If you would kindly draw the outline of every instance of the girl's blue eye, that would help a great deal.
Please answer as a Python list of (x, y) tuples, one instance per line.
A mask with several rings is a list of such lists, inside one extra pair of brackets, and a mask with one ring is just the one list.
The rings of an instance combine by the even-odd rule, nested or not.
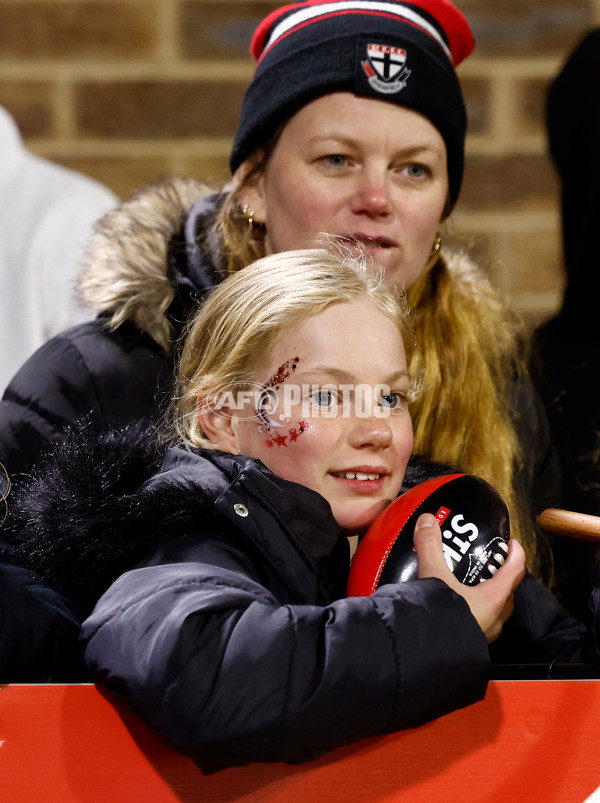
[(334, 401), (334, 395), (333, 391), (329, 390), (322, 390), (316, 392), (312, 394), (312, 398), (313, 402), (319, 406), (324, 407), (329, 407)]
[(391, 393), (393, 394), (384, 395), (380, 396), (379, 401), (382, 407), (386, 407), (392, 409), (402, 406), (405, 401), (405, 399), (401, 394), (397, 393)]

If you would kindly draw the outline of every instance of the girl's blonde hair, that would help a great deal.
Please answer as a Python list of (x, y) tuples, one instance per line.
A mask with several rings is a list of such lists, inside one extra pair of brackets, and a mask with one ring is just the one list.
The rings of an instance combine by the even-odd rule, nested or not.
[(404, 296), (388, 286), (363, 256), (349, 253), (329, 242), (328, 247), (278, 253), (261, 259), (225, 279), (213, 292), (192, 321), (183, 339), (184, 345), (179, 365), (179, 388), (175, 422), (179, 436), (191, 446), (212, 447), (201, 427), (197, 408), (222, 392), (247, 390), (257, 382), (256, 369), (281, 332), (315, 316), (333, 304), (350, 303), (366, 297), (395, 324), (403, 340), (408, 360), (412, 357), (413, 340)]
[[(525, 489), (521, 485), (523, 457), (515, 424), (514, 405), (511, 389), (528, 375), (526, 343), (520, 318), (513, 313), (480, 269), (462, 252), (443, 249), (438, 259), (407, 291), (417, 346), (410, 365), (411, 376), (419, 379), (422, 388), (411, 409), (415, 430), (415, 452), (425, 459), (457, 466), (463, 471), (481, 476), (495, 486), (509, 506), (512, 534), (520, 540), (527, 553), (529, 567), (546, 582), (550, 580), (549, 556), (540, 552)], [(270, 148), (241, 183), (233, 188), (221, 210), (218, 225), (230, 271), (240, 270), (246, 260), (264, 254), (264, 229), (249, 224), (241, 211), (238, 198), (245, 187), (253, 183), (264, 169)]]

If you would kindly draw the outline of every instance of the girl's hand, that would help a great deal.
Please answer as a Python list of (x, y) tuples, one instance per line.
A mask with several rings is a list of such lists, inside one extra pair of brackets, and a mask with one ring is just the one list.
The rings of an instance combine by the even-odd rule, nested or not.
[(526, 574), (524, 550), (514, 538), (509, 541), (509, 549), (506, 561), (493, 577), (474, 586), (467, 586), (459, 582), (449, 569), (443, 554), (441, 529), (435, 517), (431, 514), (422, 514), (417, 521), (414, 534), (414, 544), (418, 559), (418, 578), (436, 577), (440, 579), (466, 600), (472, 613), (490, 643), (500, 635), (503, 625), (513, 611), (513, 593)]

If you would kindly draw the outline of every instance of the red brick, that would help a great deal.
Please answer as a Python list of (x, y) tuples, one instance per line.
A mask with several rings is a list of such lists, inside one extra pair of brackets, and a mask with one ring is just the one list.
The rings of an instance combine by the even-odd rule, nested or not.
[(509, 260), (509, 290), (512, 295), (523, 293), (534, 293), (543, 289), (548, 292), (552, 291), (556, 293), (557, 298), (561, 298), (564, 286), (564, 275), (562, 265), (562, 254), (561, 235), (560, 231), (536, 231), (524, 233), (519, 232), (508, 234), (507, 240), (510, 255)]
[(155, 81), (83, 83), (75, 88), (78, 127), (84, 134), (112, 138), (136, 138), (145, 139), (211, 136), (232, 136), (236, 127), (246, 84), (234, 82)]
[(534, 52), (537, 56), (552, 52), (563, 52), (571, 47), (583, 31), (594, 23), (594, 10), (592, 0), (503, 0), (499, 2), (483, 2), (479, 0), (460, 0), (459, 6), (469, 21), (475, 34), (477, 54), (507, 54), (530, 55)]
[(51, 136), (53, 132), (53, 120), (51, 95), (51, 86), (47, 83), (39, 81), (28, 82), (22, 81), (7, 82), (0, 82), (0, 103), (10, 112), (18, 126), (23, 137), (40, 137)]
[(284, 2), (262, 2), (258, 0), (243, 3), (235, 2), (208, 2), (204, 0), (188, 0), (181, 3), (180, 17), (181, 21), (181, 39), (183, 52), (188, 58), (195, 59), (217, 58), (222, 59), (250, 59), (249, 46), (254, 29), (265, 16)]
[(13, 3), (0, 3), (0, 60), (27, 59), (35, 60), (44, 59), (67, 60), (71, 59), (116, 57), (127, 60), (150, 54), (154, 50), (157, 24), (156, 16), (157, 6), (153, 0), (146, 0), (142, 3), (129, 0), (106, 2), (99, 0), (87, 0), (83, 2), (56, 2), (52, 0), (41, 0), (37, 2)]
[(465, 210), (484, 211), (503, 209), (538, 211), (544, 209), (554, 209), (559, 190), (555, 173), (549, 160), (544, 156), (514, 154), (503, 157), (479, 156), (467, 155), (465, 177), (461, 199), (461, 208)]
[(481, 134), (486, 133), (489, 129), (490, 124), (489, 120), (490, 116), (490, 90), (489, 81), (482, 79), (463, 79), (461, 82), (467, 110), (468, 124), (469, 132), (473, 134)]
[(57, 157), (55, 161), (92, 177), (109, 187), (121, 198), (127, 198), (137, 189), (142, 186), (153, 182), (169, 172), (169, 163), (167, 157), (134, 157), (129, 156), (117, 157), (111, 156), (107, 157), (98, 156), (94, 157), (73, 157), (69, 158)]
[(516, 86), (516, 91), (514, 100), (517, 117), (518, 133), (523, 134), (546, 132), (546, 101), (550, 80), (532, 79), (519, 82)]

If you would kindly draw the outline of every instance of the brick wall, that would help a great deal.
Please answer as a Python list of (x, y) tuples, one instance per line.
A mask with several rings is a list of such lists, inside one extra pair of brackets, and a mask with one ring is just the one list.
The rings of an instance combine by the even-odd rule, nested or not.
[[(226, 178), (228, 153), (244, 89), (253, 70), (246, 48), (255, 22), (280, 3), (263, 0), (0, 0), (0, 102), (13, 113), (31, 150), (98, 178), (122, 196), (166, 173), (181, 173), (218, 182)], [(581, 35), (600, 20), (600, 0), (456, 0), (472, 24), (478, 42), (475, 54), (460, 67), (470, 118), (465, 187), (454, 217), (456, 228), (469, 234), (480, 256), (489, 261), (496, 279), (533, 322), (542, 319), (558, 306), (562, 287), (560, 229), (556, 178), (547, 156), (543, 114), (547, 85)]]

